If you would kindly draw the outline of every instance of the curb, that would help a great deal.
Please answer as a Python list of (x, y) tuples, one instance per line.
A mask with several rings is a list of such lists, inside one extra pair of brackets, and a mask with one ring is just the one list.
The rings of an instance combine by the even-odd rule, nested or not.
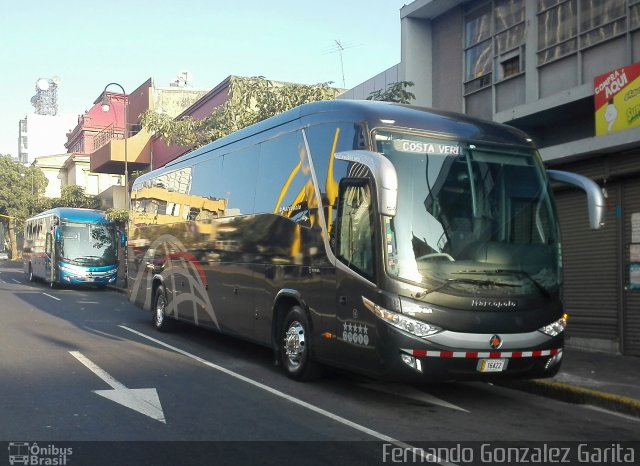
[(550, 380), (539, 380), (520, 381), (514, 381), (502, 383), (499, 385), (547, 397), (574, 404), (587, 404), (592, 405), (612, 411), (637, 417), (640, 417), (640, 400), (621, 395), (614, 394), (593, 389)]

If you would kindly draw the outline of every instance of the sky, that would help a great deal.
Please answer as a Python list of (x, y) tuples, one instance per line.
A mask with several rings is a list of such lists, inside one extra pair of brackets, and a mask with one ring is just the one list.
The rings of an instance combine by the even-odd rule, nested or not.
[[(400, 8), (410, 0), (325, 0), (313, 3), (290, 0), (245, 0), (231, 1), (209, 0), (113, 0), (106, 2), (67, 0), (52, 2), (25, 0), (3, 9), (0, 20), (0, 154), (18, 155), (18, 121), (35, 110), (31, 103), (37, 79), (58, 76), (58, 113), (80, 115), (89, 109), (108, 83), (118, 82), (129, 94), (150, 77), (156, 86), (165, 86), (176, 79), (178, 71), (189, 70), (194, 88), (212, 88), (230, 75), (245, 76), (263, 76), (267, 79), (308, 84), (332, 81), (338, 87), (352, 88), (400, 62)], [(336, 40), (342, 45), (342, 66)], [(119, 93), (117, 85), (108, 89)]]

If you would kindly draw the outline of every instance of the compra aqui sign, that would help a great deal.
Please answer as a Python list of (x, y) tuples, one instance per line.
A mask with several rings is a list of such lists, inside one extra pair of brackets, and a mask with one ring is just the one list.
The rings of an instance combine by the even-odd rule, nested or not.
[(640, 125), (640, 62), (614, 70), (596, 77), (594, 81), (595, 118), (596, 135), (604, 135)]

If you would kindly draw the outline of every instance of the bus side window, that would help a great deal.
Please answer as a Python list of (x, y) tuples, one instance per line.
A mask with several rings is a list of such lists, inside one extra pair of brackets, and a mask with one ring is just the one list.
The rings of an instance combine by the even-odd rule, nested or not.
[(50, 232), (46, 234), (45, 249), (45, 254), (50, 257), (52, 256), (53, 248), (53, 238)]
[(339, 259), (353, 269), (370, 279), (374, 278), (374, 237), (372, 207), (372, 199), (370, 185), (366, 179), (347, 178), (342, 180), (340, 184), (337, 223), (337, 235), (336, 254)]

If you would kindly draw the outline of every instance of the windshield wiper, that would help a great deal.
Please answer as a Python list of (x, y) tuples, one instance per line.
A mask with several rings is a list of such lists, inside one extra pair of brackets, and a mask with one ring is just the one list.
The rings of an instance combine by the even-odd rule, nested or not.
[[(457, 283), (469, 284), (481, 286), (488, 286), (511, 287), (517, 288), (523, 285), (502, 282), (493, 280), (483, 280), (467, 278), (447, 278), (445, 282), (429, 290), (427, 290), (421, 293), (416, 293), (415, 298), (420, 299), (429, 294), (452, 284)], [(469, 273), (467, 272), (457, 272), (460, 273)]]
[(489, 270), (485, 271), (481, 270), (473, 270), (454, 272), (461, 274), (474, 274), (497, 275), (505, 275), (523, 277), (529, 280), (536, 288), (545, 298), (550, 299), (551, 297), (549, 292), (541, 283), (531, 276), (531, 274), (527, 272), (522, 270), (504, 269), (496, 269), (494, 270)]

